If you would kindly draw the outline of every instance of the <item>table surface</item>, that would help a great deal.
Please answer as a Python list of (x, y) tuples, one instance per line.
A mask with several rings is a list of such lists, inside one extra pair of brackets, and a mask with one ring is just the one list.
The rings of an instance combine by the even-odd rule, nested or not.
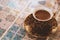
[[(57, 6), (54, 4), (55, 1), (52, 1), (52, 0), (45, 0), (45, 1), (44, 0), (42, 1), (42, 0), (36, 0), (35, 2), (34, 0), (17, 0), (17, 1), (16, 0), (0, 0), (0, 40), (33, 40), (24, 35), (26, 35), (26, 33), (23, 27), (23, 22), (25, 19), (33, 11), (34, 8), (40, 5), (42, 5), (52, 9), (55, 11), (57, 10)], [(56, 20), (57, 20), (58, 24), (59, 24), (57, 32), (51, 36), (49, 40), (60, 40), (60, 12), (57, 13), (55, 18), (56, 18)], [(53, 9), (56, 6), (56, 8), (55, 9)], [(51, 4), (48, 3), (50, 2)], [(50, 1), (51, 1), (51, 2)]]

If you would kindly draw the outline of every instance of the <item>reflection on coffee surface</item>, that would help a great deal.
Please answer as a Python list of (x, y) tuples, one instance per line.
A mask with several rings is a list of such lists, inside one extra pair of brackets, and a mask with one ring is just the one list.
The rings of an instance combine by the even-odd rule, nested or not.
[(41, 20), (45, 20), (50, 18), (50, 13), (48, 11), (44, 10), (39, 10), (35, 12), (35, 17)]

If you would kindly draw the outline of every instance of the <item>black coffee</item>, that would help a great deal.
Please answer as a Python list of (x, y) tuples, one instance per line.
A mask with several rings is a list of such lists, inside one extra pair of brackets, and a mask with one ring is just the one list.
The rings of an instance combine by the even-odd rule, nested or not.
[(37, 10), (35, 14), (36, 18), (37, 18), (41, 20), (45, 20), (50, 18), (50, 16), (49, 12), (48, 12), (44, 10), (38, 10), (38, 12)]

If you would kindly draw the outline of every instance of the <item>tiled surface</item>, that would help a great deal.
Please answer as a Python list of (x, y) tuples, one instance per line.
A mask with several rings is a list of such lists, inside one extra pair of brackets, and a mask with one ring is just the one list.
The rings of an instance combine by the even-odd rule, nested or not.
[[(53, 8), (56, 5), (55, 4), (52, 6), (51, 4), (49, 4), (50, 0), (47, 2), (47, 0), (43, 0), (44, 1), (36, 0), (36, 1), (35, 0), (32, 0), (32, 1), (31, 0), (18, 0), (17, 2), (16, 0), (0, 0), (0, 40), (32, 40), (26, 36), (25, 36), (26, 35), (26, 31), (24, 30), (24, 28), (23, 28), (23, 22), (26, 17), (31, 13), (31, 14), (34, 8), (40, 5), (44, 5), (44, 6), (47, 6), (48, 8)], [(58, 22), (60, 24), (60, 12), (58, 13), (56, 18)], [(60, 35), (59, 34), (60, 34), (60, 31), (59, 32), (58, 31), (56, 37), (58, 37), (57, 39), (53, 39), (53, 40), (57, 40), (58, 39), (58, 40), (60, 40), (59, 38), (60, 38)], [(25, 7), (29, 3), (29, 5), (26, 8)], [(20, 16), (17, 18), (18, 15)], [(15, 21), (16, 18), (18, 19)], [(23, 9), (24, 9), (24, 12)], [(11, 25), (13, 25), (11, 26)], [(30, 1), (31, 1), (31, 2)], [(30, 3), (29, 2), (30, 2)], [(25, 8), (25, 9), (24, 8)], [(60, 28), (60, 27), (59, 27)]]
[[(23, 20), (19, 17), (12, 26), (4, 36), (1, 40), (22, 40), (22, 39), (25, 35), (26, 33), (24, 29), (23, 28), (23, 24), (22, 26), (23, 22), (22, 23)], [(20, 21), (20, 19), (21, 19), (21, 20)]]
[(2, 36), (5, 31), (5, 30), (0, 28), (0, 38)]
[[(0, 31), (1, 31), (0, 33), (0, 38), (9, 27), (15, 19), (18, 14), (14, 10), (11, 10), (10, 8), (7, 7), (4, 7), (0, 5)], [(11, 11), (12, 11), (12, 12)], [(18, 12), (18, 11), (17, 12)], [(13, 14), (14, 14), (14, 15)], [(3, 31), (3, 32), (2, 31)], [(2, 33), (1, 33), (2, 32)]]

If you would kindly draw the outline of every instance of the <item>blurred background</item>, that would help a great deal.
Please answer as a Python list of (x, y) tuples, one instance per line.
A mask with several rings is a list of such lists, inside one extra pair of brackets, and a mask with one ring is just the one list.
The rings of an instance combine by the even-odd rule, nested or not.
[[(53, 34), (53, 38), (52, 36), (50, 40), (60, 40), (60, 0), (0, 0), (0, 40), (25, 40), (29, 39), (26, 37), (25, 39), (25, 30), (23, 28), (23, 23), (25, 19), (28, 15), (32, 13), (32, 12), (36, 7), (41, 6), (39, 5), (45, 6), (51, 9), (51, 11), (52, 9), (55, 15), (55, 17), (58, 23), (58, 33), (57, 31), (55, 38)], [(31, 40), (30, 38), (29, 40)]]

